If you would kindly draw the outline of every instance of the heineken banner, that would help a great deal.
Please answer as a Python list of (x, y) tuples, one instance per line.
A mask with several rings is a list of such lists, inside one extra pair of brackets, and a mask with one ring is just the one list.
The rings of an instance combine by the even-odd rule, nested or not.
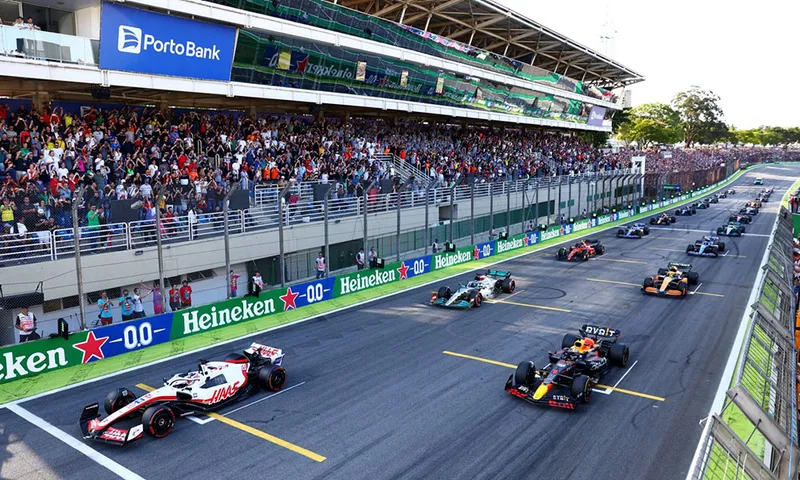
[(471, 247), (465, 247), (458, 249), (454, 252), (444, 252), (433, 255), (433, 265), (430, 270), (437, 270), (472, 261), (474, 257), (474, 247), (470, 246)]
[(589, 220), (580, 220), (573, 225), (573, 232), (577, 232), (588, 229), (591, 225)]
[[(403, 280), (427, 273), (432, 270), (432, 257), (429, 255), (387, 265), (382, 269), (370, 269), (336, 277), (333, 297), (337, 297), (354, 293), (371, 288)], [(470, 246), (468, 261), (472, 259), (472, 250)]]
[(523, 234), (508, 238), (507, 240), (497, 240), (497, 254), (502, 253), (508, 251), (515, 250), (527, 246), (528, 242), (528, 236)]
[(555, 226), (556, 227), (551, 227), (544, 231), (540, 233), (540, 241), (543, 242), (555, 238), (559, 237), (561, 234), (561, 227)]
[(185, 309), (174, 313), (173, 324), (170, 338), (175, 339), (194, 334), (224, 327), (231, 324), (252, 320), (259, 317), (273, 314), (277, 311), (284, 311), (288, 302), (292, 301), (293, 294), (287, 296), (287, 289), (279, 289), (262, 292), (258, 297), (250, 296), (232, 299), (217, 303), (194, 308)]
[(605, 215), (595, 219), (597, 220), (597, 224), (598, 226), (610, 223), (612, 221), (612, 217), (609, 215)]

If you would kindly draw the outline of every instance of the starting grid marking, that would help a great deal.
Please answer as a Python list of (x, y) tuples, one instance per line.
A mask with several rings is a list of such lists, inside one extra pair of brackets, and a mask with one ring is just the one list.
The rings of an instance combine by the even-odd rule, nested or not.
[[(596, 387), (600, 387), (602, 390), (595, 388), (592, 390), (598, 393), (609, 395), (614, 392), (616, 392), (662, 402), (666, 401), (664, 397), (657, 396), (617, 387), (638, 362), (638, 359), (629, 367), (620, 379), (616, 382), (614, 386), (609, 386), (601, 384), (596, 384)], [(515, 370), (517, 366), (508, 363), (470, 355), (445, 350), (442, 353), (446, 355), (467, 359)]]
[[(295, 388), (304, 384), (306, 382), (302, 382), (275, 393), (226, 413), (222, 414), (210, 412), (205, 415), (209, 418), (202, 420), (189, 415), (187, 418), (201, 425), (205, 425), (211, 421), (216, 420), (274, 444), (282, 447), (306, 457), (317, 462), (324, 462), (326, 457), (284, 440), (235, 420), (231, 419), (226, 416)], [(148, 385), (140, 383), (135, 386), (148, 392), (155, 390), (154, 388)]]
[[(655, 230), (666, 231), (674, 233), (687, 232), (698, 232), (707, 234), (712, 235), (713, 233), (708, 230), (690, 229), (668, 228), (654, 227), (650, 227), (651, 230)], [(745, 233), (741, 235), (743, 236), (766, 237), (770, 237), (770, 234), (763, 234)]]

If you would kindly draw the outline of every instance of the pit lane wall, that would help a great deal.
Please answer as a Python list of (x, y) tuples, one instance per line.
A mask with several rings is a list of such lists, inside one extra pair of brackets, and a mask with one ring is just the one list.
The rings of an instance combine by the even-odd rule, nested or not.
[[(407, 279), (508, 252), (532, 247), (575, 232), (586, 231), (637, 215), (669, 208), (674, 204), (698, 196), (705, 195), (738, 177), (734, 175), (727, 181), (708, 186), (697, 191), (606, 215), (518, 235), (504, 239), (459, 248), (452, 252), (445, 252), (408, 259), (387, 265), (382, 269), (369, 269), (262, 292), (259, 297), (243, 297), (177, 311), (71, 334), (68, 339), (51, 338), (0, 348), (0, 384), (30, 378), (43, 373), (68, 367), (97, 361), (172, 341), (178, 341), (188, 336), (267, 316), (349, 295), (383, 285), (402, 282)], [(73, 383), (83, 380), (78, 370)], [(253, 324), (253, 333), (258, 328)]]

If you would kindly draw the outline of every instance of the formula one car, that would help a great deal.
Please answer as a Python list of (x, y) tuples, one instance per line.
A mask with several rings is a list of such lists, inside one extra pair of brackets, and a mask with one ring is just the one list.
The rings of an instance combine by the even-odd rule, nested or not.
[(763, 189), (762, 188), (762, 193), (769, 195), (770, 195), (775, 192), (773, 187), (768, 187)]
[(715, 197), (718, 199), (723, 199), (727, 198), (727, 194), (724, 190), (723, 192), (719, 192), (714, 194), (714, 198)]
[(718, 197), (715, 195), (703, 200), (706, 201), (706, 199), (709, 203), (714, 204), (718, 204), (719, 202), (719, 197)]
[(729, 222), (731, 222), (743, 224), (748, 224), (752, 222), (752, 218), (748, 215), (743, 215), (737, 214), (739, 215), (731, 215), (729, 218)]
[(597, 240), (585, 239), (568, 248), (563, 247), (558, 250), (555, 257), (559, 260), (571, 261), (572, 260), (580, 260), (585, 261), (592, 257), (604, 254), (606, 248)]
[(724, 192), (728, 195), (735, 195), (736, 193), (735, 189), (729, 189)]
[(574, 410), (578, 404), (588, 403), (592, 394), (592, 388), (610, 371), (612, 366), (626, 367), (629, 359), (629, 349), (627, 345), (618, 342), (621, 332), (610, 328), (584, 324), (579, 331), (580, 335), (566, 334), (562, 340), (561, 349), (549, 354), (549, 363), (541, 370), (536, 369), (534, 362), (526, 361), (519, 364), (515, 372), (506, 382), (505, 389), (508, 393), (534, 404)]
[(763, 178), (759, 177), (757, 177), (754, 181), (753, 185), (763, 185)]
[(659, 217), (653, 217), (649, 220), (650, 225), (668, 225), (676, 222), (676, 216), (671, 216), (666, 213), (662, 213)]
[(641, 238), (646, 235), (650, 234), (650, 227), (643, 223), (636, 223), (634, 224), (620, 227), (617, 232), (617, 238)]
[(768, 202), (770, 195), (762, 193), (761, 193), (757, 195), (756, 200), (757, 202), (764, 203)]
[(510, 272), (489, 269), (486, 275), (476, 275), (474, 280), (469, 282), (465, 285), (459, 283), (459, 288), (453, 292), (448, 285), (440, 287), (437, 292), (433, 292), (430, 302), (432, 305), (455, 308), (463, 308), (480, 307), (484, 299), (489, 299), (497, 297), (502, 293), (513, 293), (515, 289), (515, 282), (512, 278)]
[(701, 201), (693, 203), (690, 207), (697, 209), (708, 209), (710, 206), (710, 201), (706, 198), (707, 199), (702, 199)]
[(752, 201), (747, 203), (746, 206), (753, 207), (758, 209), (762, 208), (762, 201), (758, 198), (757, 198)]
[(756, 207), (750, 206), (748, 203), (748, 205), (741, 209), (740, 208), (739, 214), (742, 215), (746, 215), (750, 216), (759, 214), (759, 209)]
[(285, 354), (279, 349), (255, 343), (240, 354), (229, 354), (224, 361), (200, 360), (198, 371), (177, 374), (165, 380), (163, 386), (142, 396), (137, 399), (130, 389), (120, 388), (109, 393), (104, 402), (105, 418), (99, 418), (99, 402), (85, 407), (80, 417), (80, 426), (83, 438), (122, 446), (142, 438), (144, 434), (156, 438), (166, 437), (173, 430), (176, 418), (196, 414), (206, 413), (228, 405), (262, 390), (276, 391), (281, 389), (286, 379), (286, 373), (281, 364)]
[(697, 213), (697, 209), (687, 206), (683, 206), (676, 210), (675, 215), (678, 216), (689, 216), (693, 215)]
[(745, 231), (745, 226), (738, 222), (730, 222), (726, 225), (721, 226), (716, 229), (716, 235), (721, 235), (733, 237), (736, 236), (741, 236)]
[(662, 296), (674, 296), (685, 297), (688, 293), (688, 287), (691, 285), (697, 285), (699, 281), (699, 273), (692, 271), (692, 264), (669, 263), (667, 269), (659, 269), (657, 275), (645, 278), (641, 288), (643, 293), (652, 294)]
[(722, 253), (725, 252), (725, 243), (719, 241), (719, 237), (713, 236), (706, 236), (692, 244), (688, 245), (686, 251), (687, 254), (693, 256), (700, 256), (716, 258)]

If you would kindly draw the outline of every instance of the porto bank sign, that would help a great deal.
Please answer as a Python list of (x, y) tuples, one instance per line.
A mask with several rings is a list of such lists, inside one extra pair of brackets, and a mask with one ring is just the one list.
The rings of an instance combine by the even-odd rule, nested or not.
[(229, 81), (234, 53), (236, 28), (213, 24), (146, 11), (111, 3), (104, 2), (102, 7), (100, 45), (100, 68), (150, 74), (197, 78), (208, 80)]

